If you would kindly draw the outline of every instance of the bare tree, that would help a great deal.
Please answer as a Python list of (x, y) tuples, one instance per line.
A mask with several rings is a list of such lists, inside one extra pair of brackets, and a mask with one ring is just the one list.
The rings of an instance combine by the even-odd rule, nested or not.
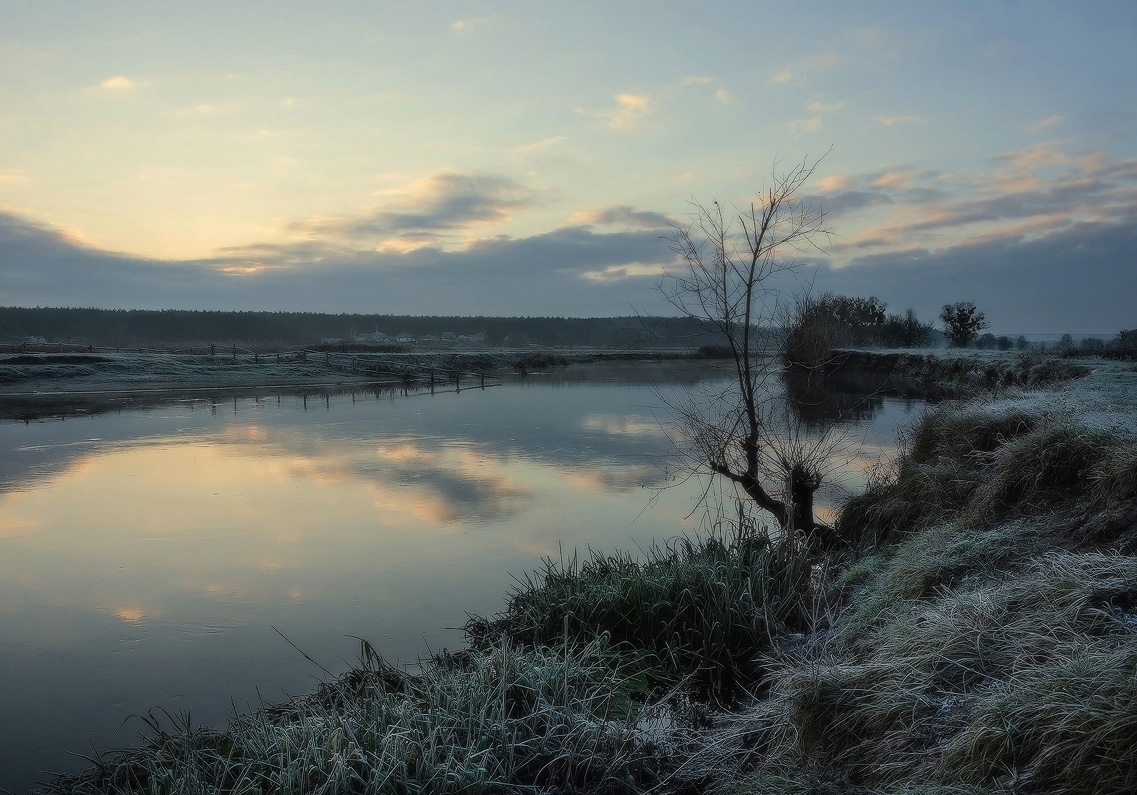
[(784, 173), (773, 172), (770, 187), (745, 210), (728, 216), (717, 201), (708, 206), (695, 202), (690, 224), (674, 224), (669, 241), (683, 269), (667, 275), (660, 287), (674, 308), (720, 333), (729, 348), (731, 376), (724, 388), (694, 390), (674, 408), (678, 413), (679, 448), (691, 470), (709, 472), (730, 480), (784, 528), (813, 537), (831, 533), (814, 515), (814, 495), (828, 474), (834, 441), (825, 434), (806, 433), (779, 394), (780, 350), (785, 335), (772, 331), (791, 303), (775, 278), (796, 266), (779, 255), (817, 247), (815, 239), (828, 234), (823, 211), (797, 195), (812, 174), (818, 162), (805, 159)]

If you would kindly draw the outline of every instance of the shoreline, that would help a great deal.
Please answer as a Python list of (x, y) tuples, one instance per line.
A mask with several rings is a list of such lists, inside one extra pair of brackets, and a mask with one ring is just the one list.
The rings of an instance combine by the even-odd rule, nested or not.
[(21, 354), (0, 358), (0, 419), (35, 419), (43, 417), (79, 415), (175, 400), (216, 396), (221, 399), (266, 392), (280, 394), (336, 393), (355, 390), (371, 391), (496, 386), (505, 378), (540, 374), (543, 369), (571, 364), (657, 360), (661, 358), (689, 358), (687, 354), (672, 350), (595, 352), (570, 352), (496, 349), (485, 351), (398, 353), (320, 352), (294, 353), (280, 358), (246, 354), (213, 356), (157, 353), (77, 354)]

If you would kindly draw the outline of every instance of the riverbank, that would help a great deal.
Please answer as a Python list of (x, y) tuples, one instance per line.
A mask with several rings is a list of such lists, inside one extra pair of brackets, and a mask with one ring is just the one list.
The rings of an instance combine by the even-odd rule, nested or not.
[(301, 394), (363, 390), (459, 388), (492, 384), (502, 378), (538, 374), (560, 365), (682, 357), (690, 354), (673, 351), (540, 351), (528, 349), (490, 349), (478, 351), (439, 351), (401, 352), (306, 350), (267, 354), (239, 351), (195, 355), (157, 352), (35, 353), (0, 356), (0, 418), (29, 419), (44, 416), (94, 413), (129, 406), (149, 405), (171, 400), (210, 398), (224, 400), (252, 393)]
[(949, 348), (920, 350), (871, 350), (857, 349), (837, 350), (818, 368), (827, 381), (894, 395), (911, 396), (937, 400), (964, 397), (981, 390), (994, 392), (1013, 387), (1042, 387), (1063, 382), (1086, 375), (1091, 370), (1081, 361), (1054, 355), (1011, 351), (962, 350)]
[(846, 505), (838, 523), (852, 547), (819, 563), (802, 547), (725, 527), (723, 536), (644, 552), (556, 562), (517, 584), (501, 614), (468, 625), (469, 649), (427, 660), (419, 671), (396, 670), (365, 644), (358, 669), (293, 702), (235, 718), (225, 731), (162, 724), (144, 749), (105, 754), (97, 767), (45, 789), (60, 792), (432, 791), (725, 792), (1121, 792), (1132, 788), (1135, 754), (1137, 603), (1137, 372), (1128, 364), (1093, 361), (1083, 376), (1043, 390), (1008, 387), (937, 408), (911, 430), (901, 459), (875, 473), (867, 493)]

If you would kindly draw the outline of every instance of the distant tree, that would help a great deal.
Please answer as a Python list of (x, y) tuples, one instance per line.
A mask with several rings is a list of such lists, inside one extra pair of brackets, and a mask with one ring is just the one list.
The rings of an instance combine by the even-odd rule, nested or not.
[(997, 345), (996, 337), (990, 333), (985, 333), (978, 337), (975, 342), (975, 347), (979, 349), (994, 349)]
[(914, 348), (927, 345), (930, 341), (933, 329), (932, 325), (921, 321), (913, 309), (909, 307), (904, 315), (894, 314), (888, 315), (883, 326), (883, 340), (885, 344), (894, 347)]
[(1026, 351), (1029, 347), (1029, 343), (1024, 335), (1020, 335), (1016, 338), (1015, 345), (1016, 349), (1020, 351)]
[(940, 314), (940, 319), (944, 324), (944, 330), (953, 346), (963, 348), (970, 344), (981, 330), (988, 328), (990, 324), (986, 319), (984, 313), (979, 311), (972, 302), (959, 302), (944, 305)]
[(1002, 351), (1009, 350), (1014, 346), (1013, 341), (1007, 336), (999, 336), (996, 341), (998, 349)]
[(816, 320), (829, 329), (835, 345), (865, 345), (874, 342), (879, 342), (885, 321), (887, 304), (874, 297), (865, 298), (834, 295), (827, 293), (813, 303), (812, 311)]
[(887, 305), (875, 297), (868, 298), (840, 296), (827, 292), (819, 297), (807, 295), (798, 298), (779, 318), (780, 324), (788, 330), (787, 345), (782, 351), (787, 364), (814, 366), (827, 357), (831, 348), (838, 347), (874, 345), (883, 342)]
[(1060, 339), (1058, 347), (1064, 351), (1071, 351), (1074, 347), (1074, 341), (1072, 335), (1068, 333), (1064, 333)]
[(1119, 358), (1132, 358), (1137, 357), (1137, 329), (1120, 331), (1116, 337), (1108, 342), (1106, 346), (1106, 354), (1112, 356)]
[(1102, 353), (1105, 348), (1105, 341), (1097, 337), (1086, 337), (1080, 341), (1078, 347), (1081, 352), (1088, 355), (1096, 355)]

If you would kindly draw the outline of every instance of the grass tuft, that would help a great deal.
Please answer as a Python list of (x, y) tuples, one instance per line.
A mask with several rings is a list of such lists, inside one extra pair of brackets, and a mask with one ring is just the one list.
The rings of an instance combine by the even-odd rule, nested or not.
[(1007, 442), (991, 453), (990, 476), (977, 493), (973, 509), (979, 515), (998, 514), (1012, 509), (1037, 510), (1059, 501), (1067, 501), (1087, 491), (1092, 484), (1093, 475), (1101, 466), (1113, 443), (1110, 435), (1080, 428), (1068, 421), (1056, 421)]
[(1003, 411), (994, 411), (982, 403), (969, 404), (946, 404), (930, 412), (920, 419), (912, 436), (910, 459), (918, 463), (929, 463), (938, 458), (966, 459), (978, 453), (989, 453), (1003, 446), (1007, 441), (1029, 433), (1039, 426), (1042, 420), (1037, 413), (1015, 408)]
[(606, 556), (595, 552), (586, 560), (547, 561), (542, 572), (525, 578), (514, 590), (504, 611), (490, 622), (474, 619), (468, 629), (475, 646), (490, 625), (522, 644), (585, 643), (599, 635), (607, 638), (614, 648), (652, 662), (652, 668), (668, 687), (686, 676), (725, 701), (733, 698), (737, 687), (747, 687), (762, 678), (757, 659), (779, 634), (801, 630), (807, 622), (806, 599), (812, 571), (807, 556), (793, 541), (773, 541), (761, 534), (726, 541), (715, 537), (694, 541), (683, 538), (665, 547), (651, 547), (640, 562), (627, 555)]

